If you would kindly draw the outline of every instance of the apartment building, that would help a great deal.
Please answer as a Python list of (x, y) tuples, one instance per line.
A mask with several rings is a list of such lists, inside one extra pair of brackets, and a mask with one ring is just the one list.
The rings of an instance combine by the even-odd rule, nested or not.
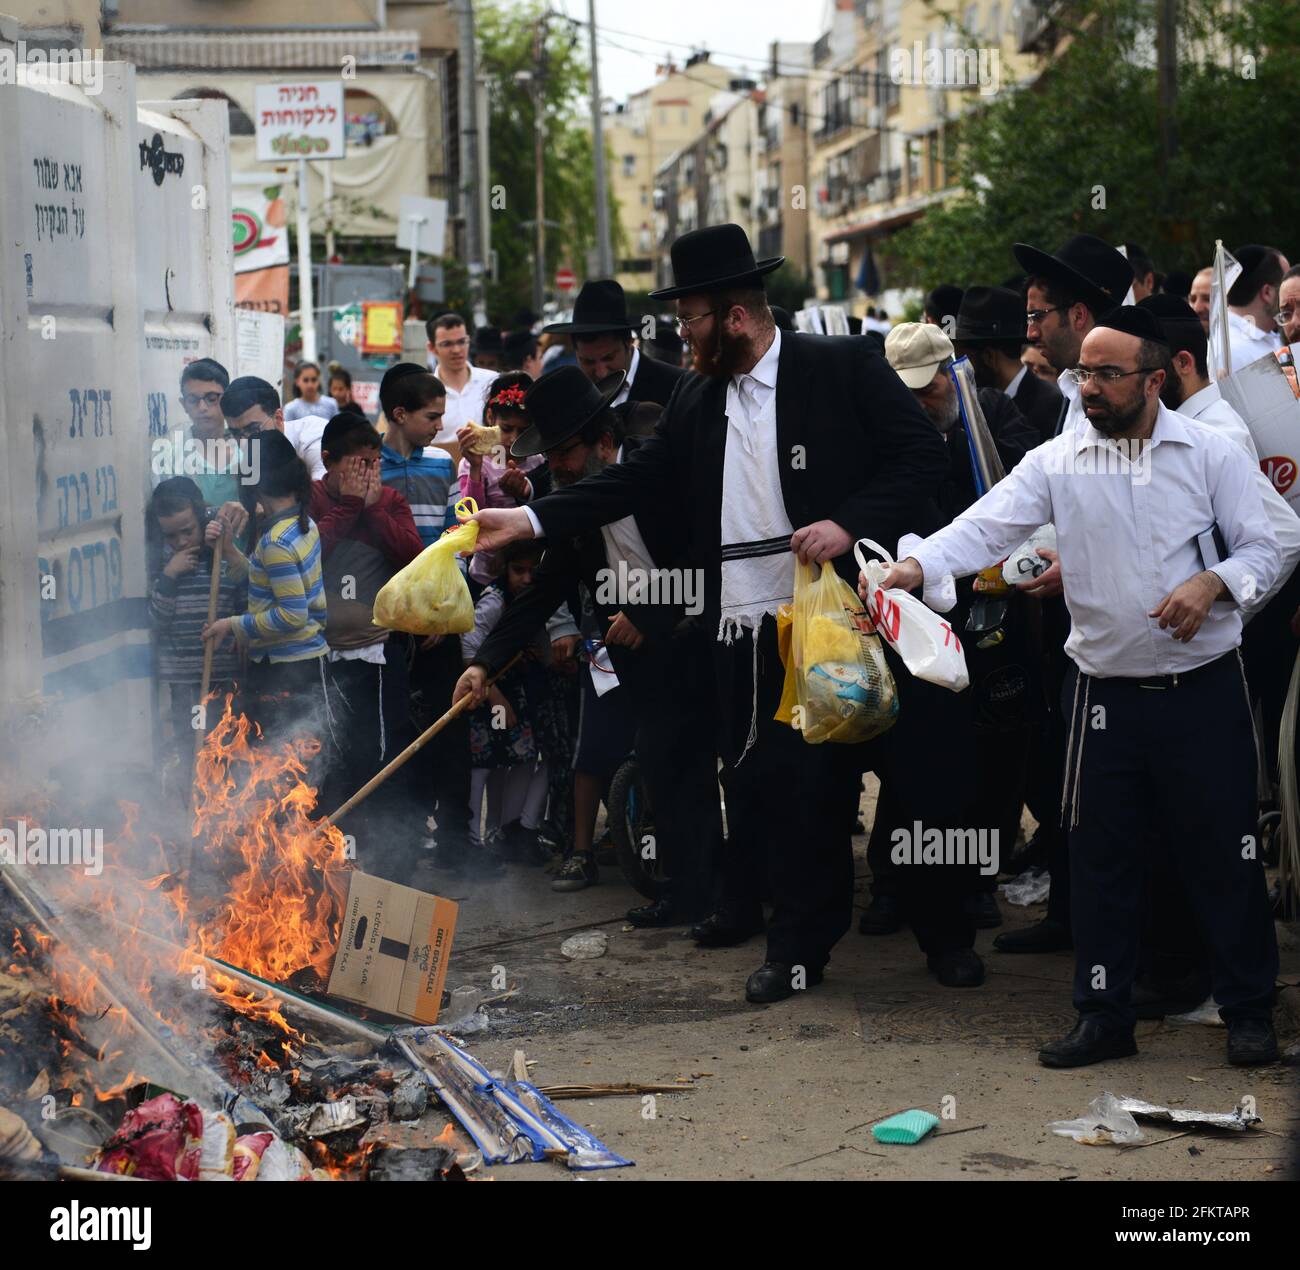
[(862, 313), (870, 296), (887, 295), (896, 300), (899, 289), (916, 281), (890, 275), (889, 238), (925, 214), (926, 208), (955, 193), (949, 164), (961, 118), (994, 94), (1035, 78), (1058, 36), (1050, 15), (1056, 6), (1037, 0), (837, 0), (834, 26), (814, 48), (809, 107), (812, 118), (813, 252), (818, 295)]
[(679, 66), (670, 63), (658, 68), (655, 83), (620, 106), (605, 111), (604, 130), (610, 158), (610, 184), (618, 204), (624, 248), (616, 264), (616, 275), (626, 291), (644, 291), (654, 288), (656, 263), (655, 206), (656, 173), (671, 156), (682, 150), (703, 131), (713, 98), (731, 84), (736, 72), (710, 62), (708, 52), (698, 52)]

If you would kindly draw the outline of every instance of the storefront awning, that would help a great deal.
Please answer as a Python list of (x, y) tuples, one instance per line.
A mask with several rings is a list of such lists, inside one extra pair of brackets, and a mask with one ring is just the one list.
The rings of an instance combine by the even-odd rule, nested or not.
[(120, 29), (104, 36), (105, 60), (127, 61), (143, 69), (285, 70), (331, 67), (337, 69), (350, 55), (358, 66), (413, 65), (420, 61), (419, 33), (412, 31), (370, 31), (366, 30), (245, 32), (230, 34), (187, 32), (124, 32)]

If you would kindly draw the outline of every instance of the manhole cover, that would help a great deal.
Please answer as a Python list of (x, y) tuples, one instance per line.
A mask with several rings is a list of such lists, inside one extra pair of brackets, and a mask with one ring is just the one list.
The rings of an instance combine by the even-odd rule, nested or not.
[(960, 1041), (965, 1044), (1014, 1048), (1035, 1048), (1070, 1031), (1077, 1020), (1067, 992), (1020, 992), (1013, 998), (981, 999), (980, 989), (960, 990), (960, 996), (940, 996), (933, 992), (873, 994), (856, 993), (856, 1001), (864, 1044), (890, 1040), (926, 1044)]

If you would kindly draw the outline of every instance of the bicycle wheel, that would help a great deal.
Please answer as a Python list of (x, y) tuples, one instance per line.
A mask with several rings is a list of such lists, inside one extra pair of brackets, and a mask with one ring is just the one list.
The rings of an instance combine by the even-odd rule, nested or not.
[(636, 757), (632, 754), (619, 768), (611, 781), (607, 802), (608, 826), (616, 845), (619, 864), (629, 884), (650, 901), (662, 898), (667, 880), (655, 835), (653, 812), (648, 792)]

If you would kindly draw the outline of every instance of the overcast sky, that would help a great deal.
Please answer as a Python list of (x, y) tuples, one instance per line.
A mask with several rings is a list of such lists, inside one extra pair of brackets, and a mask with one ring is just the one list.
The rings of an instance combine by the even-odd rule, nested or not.
[[(596, 0), (601, 95), (619, 101), (653, 83), (655, 66), (671, 54), (679, 65), (696, 45), (708, 48), (718, 63), (739, 68), (746, 65), (756, 78), (761, 76), (772, 40), (813, 42), (826, 28), (827, 0)], [(552, 0), (555, 9), (585, 23), (588, 17), (588, 0)]]

